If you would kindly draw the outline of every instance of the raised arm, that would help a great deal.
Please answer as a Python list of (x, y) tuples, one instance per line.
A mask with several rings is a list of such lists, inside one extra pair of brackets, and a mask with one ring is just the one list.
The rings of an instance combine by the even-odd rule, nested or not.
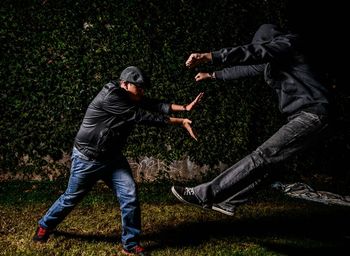
[(290, 34), (287, 35), (279, 36), (269, 41), (258, 42), (235, 47), (228, 48), (224, 48), (220, 50), (212, 52), (212, 60), (213, 64), (240, 65), (253, 65), (266, 63), (272, 61), (277, 58), (280, 58), (289, 54), (291, 50), (295, 47), (296, 43), (297, 36)]
[(170, 108), (172, 112), (185, 111), (191, 111), (194, 107), (198, 106), (197, 105), (201, 100), (204, 94), (204, 92), (200, 92), (196, 97), (191, 103), (183, 105), (173, 104), (171, 104)]
[(221, 70), (210, 73), (208, 72), (200, 72), (195, 76), (195, 80), (198, 82), (203, 80), (212, 79), (223, 80), (223, 81), (247, 77), (255, 76), (262, 73), (266, 65), (267, 64), (261, 64), (259, 65), (238, 66), (228, 67), (230, 68), (225, 68)]

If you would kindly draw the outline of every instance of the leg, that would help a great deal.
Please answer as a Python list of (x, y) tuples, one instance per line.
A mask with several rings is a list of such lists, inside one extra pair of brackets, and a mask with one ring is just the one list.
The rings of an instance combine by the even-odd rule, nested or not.
[(250, 191), (257, 188), (255, 187), (262, 184), (261, 183), (262, 179), (257, 179), (251, 184), (247, 186), (243, 189), (237, 193), (227, 199), (226, 200), (219, 203), (213, 203), (211, 207), (214, 210), (230, 216), (233, 216), (237, 207), (242, 204), (248, 201), (247, 195), (248, 196)]
[(246, 197), (256, 190), (256, 186), (267, 176), (268, 172), (267, 168), (270, 164), (274, 164), (282, 161), (295, 154), (303, 149), (318, 137), (319, 133), (328, 125), (322, 118), (310, 113), (302, 112), (291, 118), (287, 124), (283, 126), (270, 138), (253, 152), (226, 170), (211, 181), (192, 188), (193, 195), (195, 195), (201, 205), (209, 208), (215, 203), (220, 203), (229, 199), (234, 205), (234, 200), (239, 199), (239, 204)]
[(137, 194), (137, 188), (134, 180), (132, 174), (129, 164), (124, 156), (120, 156), (116, 164), (113, 168), (103, 179), (109, 187), (111, 187), (113, 191), (117, 197), (119, 201), (121, 210), (122, 226), (122, 243), (125, 250), (130, 250), (139, 244), (139, 237), (141, 230), (141, 220), (140, 207)]
[(261, 156), (255, 151), (248, 155), (222, 173), (211, 181), (194, 187), (194, 192), (197, 197), (202, 203), (204, 207), (210, 208), (213, 203), (219, 203), (228, 200), (232, 202), (236, 201), (247, 201), (242, 195), (246, 195), (256, 187), (260, 183), (264, 176), (264, 174), (262, 167), (266, 164)]
[(99, 164), (95, 162), (85, 160), (81, 158), (81, 154), (75, 149), (73, 150), (72, 159), (71, 172), (67, 188), (64, 194), (62, 194), (50, 208), (45, 215), (39, 222), (40, 226), (46, 229), (54, 229), (71, 211), (82, 198), (90, 191), (92, 187), (96, 182), (98, 178), (98, 172), (105, 167), (103, 164)]

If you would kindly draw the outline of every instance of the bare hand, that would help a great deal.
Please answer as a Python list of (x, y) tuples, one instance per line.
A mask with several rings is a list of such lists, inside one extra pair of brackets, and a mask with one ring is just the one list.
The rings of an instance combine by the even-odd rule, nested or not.
[(195, 79), (197, 82), (208, 79), (212, 79), (212, 75), (211, 77), (209, 73), (201, 72), (199, 72), (195, 77)]
[(192, 53), (187, 60), (186, 63), (185, 63), (188, 68), (192, 68), (200, 64), (210, 61), (212, 57), (211, 58), (211, 53)]
[(191, 137), (197, 141), (198, 140), (197, 137), (193, 131), (191, 125), (192, 121), (188, 119), (184, 119), (182, 123), (183, 127), (187, 130)]
[(197, 95), (197, 96), (190, 104), (186, 105), (185, 109), (188, 111), (191, 111), (201, 100), (204, 94), (204, 92), (202, 92)]

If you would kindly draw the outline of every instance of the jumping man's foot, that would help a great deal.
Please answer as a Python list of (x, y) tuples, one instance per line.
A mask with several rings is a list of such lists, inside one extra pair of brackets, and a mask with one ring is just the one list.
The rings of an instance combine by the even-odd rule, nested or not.
[(196, 196), (193, 189), (194, 188), (176, 186), (172, 186), (171, 190), (172, 192), (181, 202), (197, 206), (202, 208), (202, 205), (198, 198)]
[(230, 208), (226, 208), (219, 204), (213, 204), (211, 208), (213, 210), (224, 214), (229, 216), (233, 216), (235, 212), (233, 207), (231, 210)]
[(194, 192), (193, 188), (188, 187), (172, 186), (171, 190), (172, 192), (181, 202), (193, 205), (199, 207), (203, 209), (211, 209), (215, 211), (229, 216), (233, 216), (235, 212), (235, 207), (230, 205), (226, 205), (225, 203), (216, 204), (212, 204), (214, 205), (208, 207), (204, 206), (196, 196)]

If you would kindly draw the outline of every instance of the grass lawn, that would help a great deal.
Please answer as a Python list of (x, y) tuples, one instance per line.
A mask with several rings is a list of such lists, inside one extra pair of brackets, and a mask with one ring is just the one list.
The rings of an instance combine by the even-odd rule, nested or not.
[[(140, 198), (142, 210), (142, 243), (148, 250), (150, 255), (280, 255), (345, 255), (350, 245), (350, 208), (329, 206), (288, 198), (276, 192), (267, 190), (262, 192), (251, 202), (239, 208), (236, 215), (232, 217), (208, 210), (204, 210), (179, 203), (170, 192), (171, 183), (156, 183), (154, 184), (140, 184)], [(56, 231), (46, 244), (36, 244), (31, 241), (38, 220), (65, 188), (65, 182), (13, 182), (0, 182), (0, 255), (120, 255), (120, 236), (121, 230), (119, 209), (116, 200), (103, 184), (98, 184), (93, 190), (71, 213), (58, 227)]]

